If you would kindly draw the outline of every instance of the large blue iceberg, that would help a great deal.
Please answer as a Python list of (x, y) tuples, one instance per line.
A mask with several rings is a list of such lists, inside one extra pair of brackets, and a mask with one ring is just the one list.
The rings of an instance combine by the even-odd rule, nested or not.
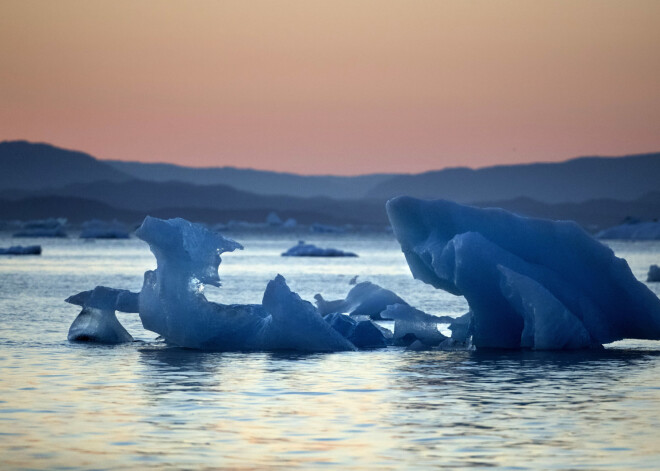
[(573, 222), (544, 220), (522, 217), (500, 209), (480, 209), (442, 200), (424, 201), (408, 197), (399, 197), (387, 202), (387, 211), (395, 234), (414, 277), (451, 293), (465, 296), (472, 314), (467, 332), (472, 333), (472, 342), (478, 348), (531, 349), (571, 349), (593, 347), (625, 338), (660, 339), (660, 300), (642, 283), (635, 279), (625, 260), (616, 257), (612, 250), (598, 242)]

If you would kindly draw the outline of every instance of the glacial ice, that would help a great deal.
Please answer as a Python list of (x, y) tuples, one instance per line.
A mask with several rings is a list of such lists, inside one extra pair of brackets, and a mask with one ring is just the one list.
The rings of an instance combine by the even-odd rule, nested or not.
[(660, 282), (660, 266), (656, 265), (651, 265), (648, 272), (647, 277), (647, 282)]
[(456, 295), (464, 295), (473, 314), (468, 325), (476, 348), (510, 348), (567, 349), (601, 345), (625, 338), (660, 339), (660, 300), (642, 283), (636, 280), (625, 261), (614, 256), (612, 250), (595, 240), (574, 223), (521, 217), (500, 209), (481, 209), (444, 201), (423, 201), (408, 197), (399, 197), (387, 202), (387, 211), (395, 234), (414, 277)]
[(144, 327), (161, 335), (168, 341), (180, 346), (207, 350), (228, 351), (280, 350), (321, 351), (355, 350), (355, 346), (325, 322), (313, 305), (291, 292), (282, 276), (278, 276), (268, 284), (261, 305), (227, 305), (209, 302), (203, 294), (204, 284), (220, 286), (218, 271), (221, 253), (243, 248), (240, 244), (208, 230), (204, 226), (179, 219), (162, 220), (148, 216), (135, 234), (148, 243), (157, 261), (157, 270), (145, 272), (144, 283), (139, 298), (139, 313)]
[(596, 234), (596, 238), (603, 239), (638, 240), (660, 240), (660, 221), (653, 221), (651, 222), (646, 222), (628, 223), (612, 227), (601, 231)]
[(0, 248), (0, 255), (39, 255), (42, 253), (42, 249), (40, 245), (32, 245), (30, 246), (12, 246), (8, 248)]
[(95, 238), (102, 239), (125, 239), (129, 238), (129, 233), (127, 229), (123, 224), (116, 220), (110, 222), (102, 221), (97, 219), (93, 219), (83, 223), (80, 238), (89, 239)]
[(110, 344), (132, 342), (133, 338), (120, 323), (116, 317), (115, 310), (120, 310), (126, 312), (137, 312), (137, 294), (129, 291), (98, 286), (93, 290), (82, 292), (65, 299), (68, 303), (82, 306), (82, 310), (71, 325), (68, 334), (68, 341), (85, 341)]
[(377, 321), (383, 318), (379, 314), (386, 309), (389, 305), (397, 304), (408, 305), (405, 301), (393, 292), (367, 281), (354, 285), (347, 295), (345, 299), (328, 301), (324, 299), (321, 294), (316, 294), (315, 298), (318, 310), (323, 315), (334, 313), (344, 313), (354, 316), (366, 316)]
[(320, 248), (312, 244), (308, 244), (301, 240), (296, 245), (290, 248), (285, 252), (280, 255), (285, 256), (308, 257), (357, 257), (357, 254), (351, 252), (347, 252), (332, 248)]

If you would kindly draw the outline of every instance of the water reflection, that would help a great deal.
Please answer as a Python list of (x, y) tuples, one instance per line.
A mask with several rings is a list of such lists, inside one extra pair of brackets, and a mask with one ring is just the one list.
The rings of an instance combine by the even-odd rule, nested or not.
[[(633, 422), (637, 428), (634, 432), (630, 429), (630, 409), (633, 403), (646, 402), (645, 407), (658, 407), (660, 398), (655, 388), (645, 389), (638, 387), (657, 375), (659, 351), (601, 350), (578, 352), (429, 352), (414, 355), (408, 353), (392, 378), (392, 388), (405, 392), (396, 402), (396, 413), (391, 416), (391, 427), (408, 431), (406, 438), (418, 453), (445, 457), (450, 468), (474, 465), (521, 466), (513, 460), (521, 454), (535, 460), (534, 467), (548, 467), (557, 462), (572, 462), (595, 467), (606, 465), (633, 468), (642, 460), (632, 451), (636, 449), (656, 454), (654, 440), (642, 431), (652, 426), (653, 420), (642, 416)], [(618, 426), (623, 420), (629, 425), (625, 429)]]

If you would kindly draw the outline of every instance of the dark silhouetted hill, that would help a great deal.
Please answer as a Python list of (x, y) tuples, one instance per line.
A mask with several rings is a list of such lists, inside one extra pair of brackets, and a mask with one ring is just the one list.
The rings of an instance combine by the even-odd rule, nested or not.
[(111, 166), (85, 153), (62, 149), (48, 144), (32, 143), (25, 141), (2, 141), (0, 145), (0, 189), (33, 189), (54, 188), (77, 182), (97, 181), (101, 180), (114, 181), (125, 181), (133, 178)]
[(395, 196), (406, 195), (427, 199), (448, 199), (464, 203), (506, 200), (525, 197), (546, 203), (558, 203), (579, 202), (597, 199), (631, 200), (660, 189), (660, 153), (620, 157), (585, 157), (557, 163), (545, 163), (489, 167), (475, 170), (466, 168), (453, 168), (414, 175), (400, 175), (378, 184), (368, 193), (369, 197), (385, 200)]
[(108, 160), (104, 161), (118, 170), (139, 179), (158, 182), (177, 181), (200, 185), (229, 185), (238, 189), (264, 195), (288, 195), (300, 197), (311, 197), (324, 196), (336, 199), (356, 199), (364, 197), (372, 187), (391, 178), (395, 174), (373, 174), (357, 176), (305, 176), (296, 174), (229, 167), (196, 168), (179, 166), (171, 164), (130, 162)]
[[(381, 202), (364, 200), (335, 200), (328, 198), (302, 198), (287, 196), (272, 196), (258, 195), (241, 191), (225, 185), (195, 185), (179, 182), (149, 182), (133, 180), (124, 182), (107, 182), (77, 183), (60, 188), (35, 191), (8, 191), (0, 192), (0, 198), (9, 201), (17, 202), (38, 197), (71, 198), (101, 203), (115, 209), (129, 211), (137, 211), (143, 214), (162, 214), (162, 210), (168, 210), (168, 214), (189, 214), (194, 211), (196, 215), (195, 220), (208, 221), (216, 217), (218, 212), (232, 212), (232, 219), (252, 220), (245, 215), (263, 214), (263, 219), (271, 211), (276, 211), (283, 217), (305, 217), (298, 222), (369, 224), (385, 225), (387, 221), (384, 206)], [(216, 216), (203, 217), (203, 211), (215, 212)], [(97, 215), (98, 218), (108, 218), (108, 215)], [(225, 222), (228, 220), (216, 219), (215, 222)], [(32, 218), (25, 216), (20, 219)], [(241, 218), (242, 213), (246, 219)], [(52, 216), (64, 216), (60, 214)]]
[(660, 219), (660, 191), (649, 193), (635, 200), (627, 201), (608, 199), (597, 199), (576, 203), (564, 203), (552, 204), (544, 203), (528, 198), (517, 198), (503, 201), (474, 203), (474, 206), (502, 208), (525, 216), (538, 217), (556, 220), (572, 220), (577, 222), (589, 231), (594, 231), (620, 224), (628, 220), (639, 220), (646, 221)]

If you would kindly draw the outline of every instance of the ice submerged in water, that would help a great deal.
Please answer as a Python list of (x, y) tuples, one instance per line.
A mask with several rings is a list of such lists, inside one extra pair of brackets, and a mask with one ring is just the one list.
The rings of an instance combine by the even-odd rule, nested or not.
[(387, 210), (394, 232), (415, 278), (457, 295), (464, 295), (472, 313), (468, 329), (477, 348), (500, 348), (569, 349), (595, 347), (625, 338), (660, 339), (660, 300), (642, 283), (636, 280), (625, 261), (615, 256), (611, 249), (601, 244), (572, 222), (526, 218), (498, 209), (481, 209), (444, 201), (423, 201), (408, 197), (399, 197), (387, 202)]

